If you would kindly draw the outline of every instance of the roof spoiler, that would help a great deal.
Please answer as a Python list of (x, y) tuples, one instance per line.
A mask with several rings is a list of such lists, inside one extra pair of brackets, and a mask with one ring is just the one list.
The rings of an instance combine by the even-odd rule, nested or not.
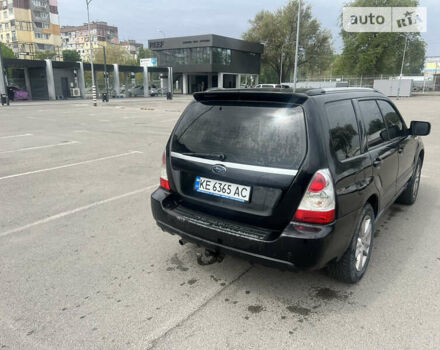
[(202, 92), (197, 92), (193, 94), (195, 100), (200, 101), (237, 101), (260, 102), (288, 103), (289, 104), (302, 104), (308, 99), (307, 95), (300, 93), (294, 93), (290, 91), (281, 91), (278, 89), (227, 89), (215, 88), (217, 89), (212, 89)]

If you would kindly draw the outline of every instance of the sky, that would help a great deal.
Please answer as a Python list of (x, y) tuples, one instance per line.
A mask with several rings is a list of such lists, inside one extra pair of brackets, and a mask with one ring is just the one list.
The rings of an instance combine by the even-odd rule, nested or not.
[[(133, 39), (144, 44), (150, 39), (202, 34), (215, 34), (239, 38), (250, 26), (249, 21), (261, 10), (273, 11), (285, 5), (289, 0), (92, 0), (90, 7), (90, 20), (105, 21), (118, 27), (120, 40)], [(329, 29), (333, 36), (333, 46), (337, 53), (342, 50), (342, 44), (339, 34), (338, 18), (346, 1), (342, 0), (304, 0), (307, 4), (311, 6), (313, 15), (319, 20), (323, 28)], [(428, 22), (427, 32), (422, 35), (428, 45), (427, 50), (427, 56), (440, 56), (440, 20), (440, 0), (420, 0), (420, 6), (427, 6)], [(60, 25), (79, 25), (87, 22), (86, 0), (58, 0)]]

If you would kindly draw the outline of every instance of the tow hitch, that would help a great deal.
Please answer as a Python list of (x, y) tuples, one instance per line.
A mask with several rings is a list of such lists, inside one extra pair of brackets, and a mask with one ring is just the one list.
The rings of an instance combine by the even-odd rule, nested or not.
[(199, 265), (203, 265), (204, 266), (213, 264), (217, 262), (219, 263), (223, 261), (224, 257), (224, 256), (217, 252), (207, 249), (205, 249), (204, 252), (197, 252), (197, 261)]

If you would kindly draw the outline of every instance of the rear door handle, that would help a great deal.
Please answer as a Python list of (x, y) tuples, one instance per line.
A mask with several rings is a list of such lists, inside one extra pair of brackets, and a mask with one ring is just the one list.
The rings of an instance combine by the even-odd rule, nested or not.
[(382, 163), (382, 160), (378, 158), (373, 162), (373, 166), (376, 167), (380, 167)]
[(404, 152), (404, 148), (403, 147), (399, 147), (398, 149), (398, 153), (401, 154)]

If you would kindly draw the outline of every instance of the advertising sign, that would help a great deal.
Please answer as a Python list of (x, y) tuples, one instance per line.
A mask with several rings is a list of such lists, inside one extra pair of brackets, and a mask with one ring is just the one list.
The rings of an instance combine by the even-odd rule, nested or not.
[(157, 67), (157, 58), (145, 58), (140, 60), (140, 66), (145, 67)]
[(426, 32), (427, 28), (427, 11), (426, 7), (343, 7), (343, 29), (348, 32)]

